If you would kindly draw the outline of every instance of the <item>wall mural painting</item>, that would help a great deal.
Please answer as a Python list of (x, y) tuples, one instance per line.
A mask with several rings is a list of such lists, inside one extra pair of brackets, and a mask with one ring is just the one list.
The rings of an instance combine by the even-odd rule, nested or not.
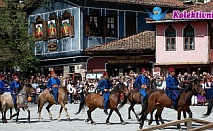
[(36, 24), (36, 30), (35, 34), (36, 38), (42, 38), (43, 36), (43, 25), (41, 24)]
[(56, 38), (57, 34), (56, 29), (56, 20), (49, 20), (48, 23), (48, 38)]
[(62, 20), (62, 36), (65, 37), (70, 36), (70, 23), (69, 19), (65, 19), (67, 20)]

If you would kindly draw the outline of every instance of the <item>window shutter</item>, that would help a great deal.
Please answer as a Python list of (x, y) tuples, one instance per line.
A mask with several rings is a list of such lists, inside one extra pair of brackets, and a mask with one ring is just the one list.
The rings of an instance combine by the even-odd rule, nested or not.
[(118, 31), (117, 24), (118, 26), (117, 20), (117, 16), (113, 17), (115, 18), (115, 25), (114, 23), (115, 27), (114, 26), (115, 30), (114, 28), (115, 33), (115, 37), (119, 36), (118, 35)]
[(32, 25), (32, 34), (33, 38), (36, 38), (35, 32), (36, 34), (35, 30), (36, 26), (35, 28), (35, 22), (33, 22)]
[(103, 16), (103, 24), (101, 28), (103, 31), (103, 35), (101, 36), (106, 37), (107, 35), (107, 17), (105, 16)]
[(58, 26), (57, 30), (58, 34), (57, 32), (58, 35), (57, 36), (59, 39), (62, 38), (62, 19), (59, 19), (57, 24), (56, 22), (57, 25), (58, 23), (57, 28)]
[(47, 29), (47, 21), (42, 21), (43, 29), (43, 38), (41, 39), (46, 40), (47, 40), (47, 32), (48, 34)]
[(97, 23), (98, 33), (99, 36), (103, 36), (103, 24), (102, 20), (103, 22), (103, 17), (102, 16), (98, 16), (97, 19), (98, 19)]
[(85, 36), (90, 36), (90, 16), (88, 14), (85, 19)]
[(70, 36), (73, 37), (74, 37), (74, 16), (70, 16)]

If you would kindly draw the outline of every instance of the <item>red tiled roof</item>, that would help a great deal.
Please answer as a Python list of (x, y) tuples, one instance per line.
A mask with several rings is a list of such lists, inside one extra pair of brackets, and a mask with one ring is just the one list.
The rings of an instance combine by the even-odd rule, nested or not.
[(128, 37), (117, 40), (103, 44), (89, 48), (85, 49), (85, 52), (96, 51), (129, 51), (127, 50), (131, 51), (136, 50), (134, 51), (141, 50), (154, 50), (155, 48), (155, 43), (156, 39), (155, 35), (155, 31), (144, 31), (135, 35)]
[(185, 5), (184, 5), (182, 1), (176, 0), (96, 0), (94, 1), (99, 1), (114, 2), (124, 3), (137, 4), (145, 5), (158, 6), (165, 6), (174, 7), (178, 7), (187, 6)]

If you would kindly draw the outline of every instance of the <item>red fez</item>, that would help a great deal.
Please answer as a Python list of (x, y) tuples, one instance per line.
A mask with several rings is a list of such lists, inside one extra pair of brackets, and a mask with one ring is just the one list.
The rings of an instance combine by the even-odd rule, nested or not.
[(146, 71), (145, 67), (144, 69), (143, 67), (141, 71), (142, 72)]
[(51, 75), (55, 74), (54, 70), (52, 70), (51, 73)]
[(0, 78), (4, 77), (5, 75), (4, 74), (0, 74)]
[(175, 71), (174, 68), (172, 68), (172, 67), (168, 69), (168, 72), (174, 72)]
[(15, 79), (19, 77), (15, 75), (13, 78)]
[(103, 72), (102, 75), (103, 76), (107, 76), (109, 74), (107, 72)]

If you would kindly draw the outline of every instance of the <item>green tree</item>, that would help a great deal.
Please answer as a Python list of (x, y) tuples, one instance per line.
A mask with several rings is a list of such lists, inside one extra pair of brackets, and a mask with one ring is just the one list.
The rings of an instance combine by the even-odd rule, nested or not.
[(17, 0), (5, 0), (1, 2), (0, 13), (0, 43), (0, 69), (1, 71), (7, 68), (8, 69), (13, 69), (19, 67), (21, 72), (24, 73), (28, 72), (30, 70), (37, 70), (38, 65), (39, 63), (39, 59), (34, 55), (33, 51), (34, 45), (32, 39), (32, 35), (31, 37), (28, 33), (28, 24), (26, 12), (22, 11), (23, 5), (19, 3), (21, 1)]

